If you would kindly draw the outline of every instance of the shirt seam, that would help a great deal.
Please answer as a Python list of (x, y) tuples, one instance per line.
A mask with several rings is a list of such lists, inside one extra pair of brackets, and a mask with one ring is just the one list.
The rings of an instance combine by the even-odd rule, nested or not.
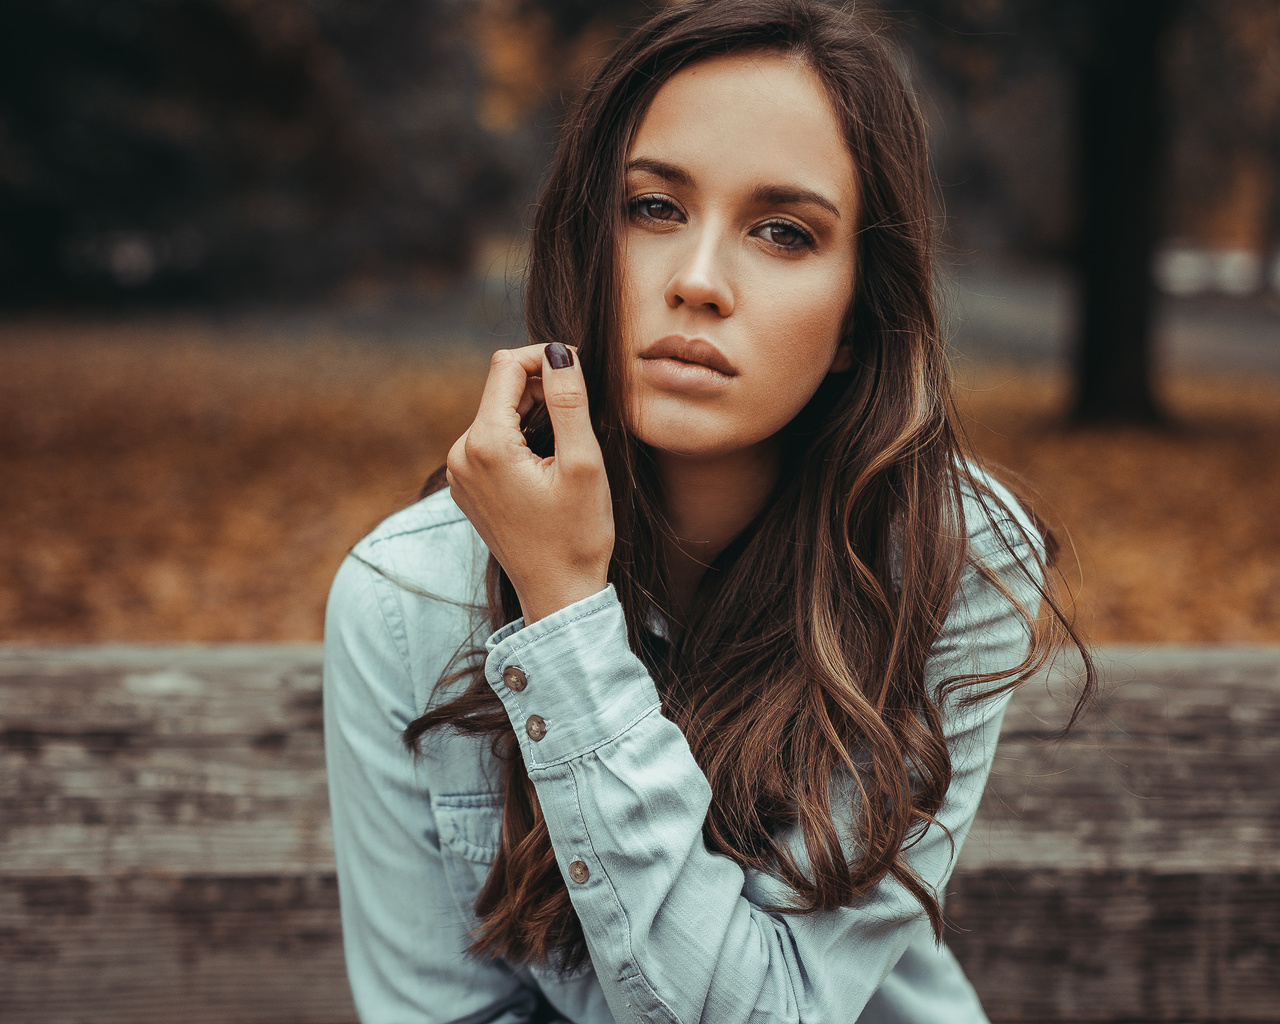
[[(552, 636), (557, 632), (577, 622), (608, 610), (607, 607), (592, 607), (575, 615), (561, 623), (554, 626), (537, 636), (526, 639), (520, 643), (513, 642), (507, 653), (502, 659), (504, 663), (514, 657), (518, 652)], [(505, 638), (499, 645), (506, 643), (532, 627), (527, 623), (523, 628), (515, 632), (512, 637)], [(604, 593), (603, 589), (597, 593)]]
[[(531, 761), (526, 757), (526, 767), (529, 772), (540, 771), (556, 767), (594, 752), (614, 741), (633, 728), (655, 711), (661, 711), (661, 701), (655, 701), (642, 709), (622, 726), (603, 739), (588, 744), (547, 761)], [(516, 713), (521, 713), (518, 704)]]
[[(452, 525), (468, 519), (452, 500), (438, 508), (426, 509), (418, 507), (441, 492), (434, 492), (384, 520), (369, 534), (361, 540), (360, 544), (369, 547), (410, 534), (427, 531), (438, 527)], [(416, 515), (420, 517), (419, 521), (391, 527), (386, 525), (392, 520), (409, 513), (413, 509), (417, 509)]]
[(432, 530), (437, 528), (456, 524), (466, 520), (466, 516), (459, 512), (456, 516), (418, 523), (397, 528), (393, 531), (382, 533), (375, 532), (366, 538), (367, 546), (372, 547), (408, 535)]
[[(380, 615), (394, 646), (407, 678), (412, 682), (413, 676), (408, 648), (408, 638), (403, 616), (393, 595), (386, 594), (379, 586), (379, 582), (390, 583), (368, 566), (361, 562), (361, 567), (364, 571), (369, 585), (374, 592)], [(389, 615), (386, 602), (389, 597), (395, 608), (395, 623)]]

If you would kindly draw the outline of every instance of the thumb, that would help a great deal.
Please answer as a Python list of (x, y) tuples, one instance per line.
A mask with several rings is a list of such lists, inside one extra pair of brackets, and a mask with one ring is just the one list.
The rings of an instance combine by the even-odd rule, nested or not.
[(600, 449), (591, 424), (585, 382), (580, 365), (572, 350), (558, 341), (544, 346), (542, 387), (554, 434), (556, 463), (564, 470), (598, 466), (602, 460)]

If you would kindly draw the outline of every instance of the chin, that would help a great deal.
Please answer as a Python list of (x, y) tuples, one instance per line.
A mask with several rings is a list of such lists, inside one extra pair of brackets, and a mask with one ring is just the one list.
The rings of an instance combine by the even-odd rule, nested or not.
[(717, 457), (727, 453), (726, 451), (697, 445), (683, 444), (654, 444), (645, 442), (655, 454), (664, 456), (693, 461)]
[(689, 459), (701, 459), (721, 457), (759, 446), (775, 432), (755, 418), (732, 413), (724, 408), (699, 407), (681, 402), (657, 401), (633, 410), (629, 426), (635, 437), (654, 451)]
[(742, 432), (727, 430), (714, 431), (701, 428), (666, 425), (662, 428), (654, 429), (651, 424), (648, 429), (641, 428), (635, 431), (636, 438), (655, 452), (679, 458), (695, 460), (723, 457), (759, 445), (762, 439), (751, 436), (743, 436)]

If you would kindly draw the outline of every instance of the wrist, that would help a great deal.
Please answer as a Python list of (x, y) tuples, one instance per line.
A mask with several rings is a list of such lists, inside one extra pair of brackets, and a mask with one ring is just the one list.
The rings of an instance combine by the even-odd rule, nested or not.
[(522, 589), (517, 592), (525, 625), (529, 625), (563, 608), (597, 594), (608, 586), (606, 577), (584, 576), (551, 581), (532, 589)]

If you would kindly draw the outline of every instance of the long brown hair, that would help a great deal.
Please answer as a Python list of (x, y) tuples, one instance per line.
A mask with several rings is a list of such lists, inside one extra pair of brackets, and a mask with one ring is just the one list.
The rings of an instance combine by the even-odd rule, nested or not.
[[(925, 665), (967, 567), (1014, 599), (992, 571), (969, 558), (961, 495), (968, 489), (996, 516), (999, 502), (970, 470), (950, 398), (950, 380), (934, 297), (934, 227), (924, 122), (881, 28), (859, 14), (804, 0), (695, 0), (657, 14), (619, 45), (571, 111), (536, 210), (527, 280), (526, 313), (530, 342), (561, 341), (577, 345), (614, 501), (616, 543), (609, 574), (625, 613), (631, 647), (654, 674), (667, 716), (681, 727), (714, 795), (703, 829), (706, 846), (780, 878), (795, 892), (790, 912), (826, 911), (850, 905), (888, 875), (918, 898), (939, 935), (942, 921), (937, 895), (908, 867), (902, 848), (934, 821), (952, 777), (939, 703), (959, 687), (972, 687), (957, 700), (985, 700), (1023, 681), (1071, 631), (1051, 591), (1037, 582), (1045, 566), (1022, 545), (1028, 579), (1045, 595), (1048, 615), (1026, 616), (1033, 643), (1025, 660), (1002, 674), (952, 678), (929, 693)], [(844, 330), (856, 367), (829, 377), (787, 431), (788, 466), (763, 514), (707, 570), (685, 619), (677, 619), (665, 586), (663, 496), (650, 454), (626, 428), (619, 345), (619, 238), (625, 210), (624, 163), (631, 140), (654, 94), (676, 71), (706, 57), (754, 50), (780, 51), (806, 61), (826, 86), (853, 158), (861, 202), (854, 296)], [(573, 968), (587, 959), (586, 945), (506, 713), (482, 675), (482, 652), (471, 651), (439, 685), (468, 684), (413, 722), (404, 736), (412, 748), (441, 726), (489, 737), (504, 774), (504, 811), (499, 851), (476, 905), (473, 954)], [(505, 572), (489, 559), (487, 618), (494, 628), (520, 616), (519, 602)], [(843, 847), (831, 803), (833, 776), (846, 773), (855, 782), (854, 843)], [(549, 454), (553, 441), (547, 417), (534, 415), (526, 432), (532, 449)], [(655, 609), (673, 623), (672, 644), (657, 645), (646, 627)], [(781, 838), (793, 826), (804, 841), (809, 866), (801, 867)], [(430, 479), (424, 493), (443, 485), (442, 472)]]

